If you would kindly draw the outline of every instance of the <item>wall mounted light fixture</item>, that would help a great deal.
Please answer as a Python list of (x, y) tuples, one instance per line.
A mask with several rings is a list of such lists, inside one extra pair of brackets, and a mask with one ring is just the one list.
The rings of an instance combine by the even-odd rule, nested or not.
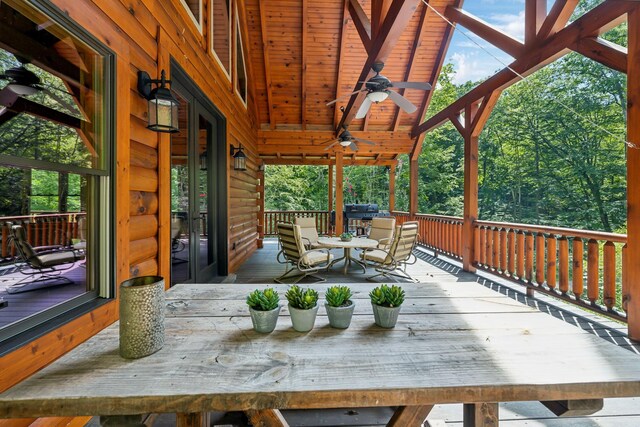
[[(161, 70), (161, 79), (151, 79), (148, 73), (144, 71), (138, 71), (138, 91), (144, 98), (148, 100), (148, 123), (147, 128), (157, 132), (174, 133), (179, 131), (178, 120), (178, 108), (179, 102), (173, 95), (167, 86), (172, 82), (166, 79), (165, 71)], [(154, 83), (156, 87), (152, 89)]]
[(207, 170), (208, 168), (208, 157), (206, 149), (204, 152), (199, 155), (199, 164), (200, 170)]
[(232, 155), (234, 162), (234, 170), (242, 171), (246, 170), (246, 155), (244, 154), (242, 145), (240, 144), (237, 148), (231, 145), (230, 150), (230, 154)]

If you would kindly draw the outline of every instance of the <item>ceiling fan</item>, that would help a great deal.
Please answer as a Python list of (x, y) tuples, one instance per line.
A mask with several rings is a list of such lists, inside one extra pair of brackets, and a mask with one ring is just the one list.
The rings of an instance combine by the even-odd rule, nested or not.
[(375, 145), (374, 142), (355, 137), (345, 128), (343, 132), (335, 139), (331, 139), (322, 143), (323, 144), (331, 142), (331, 144), (325, 148), (325, 151), (329, 150), (332, 147), (337, 144), (339, 144), (344, 147), (350, 147), (354, 151), (358, 151), (358, 146), (357, 148), (356, 142), (363, 143), (371, 145)]
[(377, 74), (364, 83), (363, 88), (327, 103), (329, 105), (361, 92), (368, 92), (366, 97), (357, 112), (355, 118), (360, 119), (365, 117), (373, 103), (379, 103), (389, 98), (397, 105), (406, 112), (410, 114), (417, 110), (416, 106), (403, 96), (388, 88), (399, 88), (423, 90), (429, 90), (433, 87), (428, 82), (392, 82), (386, 77), (380, 74), (384, 67), (384, 63), (378, 62), (371, 67)]
[[(70, 112), (77, 114), (72, 105), (53, 92), (46, 86), (42, 84), (40, 78), (34, 73), (22, 65), (6, 70), (4, 74), (0, 74), (0, 80), (8, 81), (8, 83), (0, 92), (0, 106), (11, 107), (19, 97), (32, 95), (42, 91)], [(67, 92), (52, 87), (51, 89), (59, 90), (67, 94)]]

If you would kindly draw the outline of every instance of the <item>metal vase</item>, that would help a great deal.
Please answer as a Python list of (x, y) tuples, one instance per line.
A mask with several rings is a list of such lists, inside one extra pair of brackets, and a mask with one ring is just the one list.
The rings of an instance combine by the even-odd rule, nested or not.
[(372, 302), (375, 324), (381, 327), (386, 328), (394, 328), (396, 324), (401, 307), (402, 306), (394, 307), (386, 307), (377, 305)]
[(294, 329), (299, 332), (305, 332), (309, 331), (313, 328), (315, 321), (319, 305), (317, 303), (315, 307), (309, 309), (302, 309), (294, 308), (289, 304), (288, 308), (290, 313), (292, 324)]
[(351, 321), (355, 306), (353, 302), (348, 306), (334, 307), (329, 305), (328, 303), (325, 303), (325, 308), (328, 316), (329, 322), (331, 327), (340, 329), (344, 329), (349, 327)]
[(120, 302), (119, 307), (120, 321), (119, 326), (120, 348), (120, 354), (123, 358), (132, 359), (144, 357), (156, 352), (163, 347), (165, 335), (164, 321), (165, 315), (164, 279), (159, 276), (144, 276), (126, 280), (120, 284)]
[(260, 333), (270, 333), (275, 329), (279, 315), (281, 307), (280, 305), (274, 309), (269, 311), (265, 311), (255, 310), (253, 308), (249, 307), (250, 314), (254, 330)]

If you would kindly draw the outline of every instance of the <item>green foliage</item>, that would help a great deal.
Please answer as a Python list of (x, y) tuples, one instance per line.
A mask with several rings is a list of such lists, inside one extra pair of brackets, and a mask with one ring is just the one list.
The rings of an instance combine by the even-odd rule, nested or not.
[(325, 294), (326, 301), (329, 306), (335, 307), (348, 306), (352, 303), (350, 299), (352, 296), (352, 292), (348, 286), (340, 286), (336, 285), (328, 288)]
[(352, 234), (348, 232), (345, 232), (340, 235), (340, 237), (341, 239), (348, 240), (352, 238), (353, 238), (353, 236)]
[(297, 285), (293, 285), (286, 293), (286, 297), (289, 303), (292, 307), (305, 310), (313, 308), (317, 305), (318, 297), (318, 292), (310, 288), (304, 289), (304, 290)]
[(374, 288), (369, 294), (372, 302), (377, 305), (387, 307), (397, 307), (401, 305), (404, 301), (405, 293), (403, 289), (399, 286), (395, 285), (390, 286), (383, 284), (378, 287)]
[(266, 288), (263, 290), (259, 290), (257, 289), (251, 292), (247, 298), (246, 302), (252, 309), (262, 311), (270, 311), (278, 307), (279, 303), (279, 297), (278, 292), (271, 288)]

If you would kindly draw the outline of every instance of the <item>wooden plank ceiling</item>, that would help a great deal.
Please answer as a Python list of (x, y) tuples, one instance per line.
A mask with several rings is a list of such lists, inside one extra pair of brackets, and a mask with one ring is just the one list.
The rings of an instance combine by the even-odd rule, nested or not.
[[(451, 31), (446, 22), (419, 0), (245, 0), (246, 12), (259, 124), (258, 152), (265, 163), (280, 164), (329, 164), (339, 152), (344, 153), (345, 164), (393, 164), (400, 153), (411, 153), (415, 139), (411, 137), (411, 130), (424, 115), (430, 91), (391, 89), (398, 91), (419, 108), (414, 114), (408, 114), (400, 110), (390, 99), (372, 106), (368, 115), (363, 119), (353, 118), (365, 95), (344, 96), (360, 88), (359, 82), (374, 76), (370, 68), (374, 62), (384, 62), (383, 75), (394, 81), (436, 82)], [(334, 139), (345, 124), (353, 136), (375, 142), (375, 146), (359, 143), (357, 152), (336, 144), (328, 150), (326, 141)], [(459, 5), (461, 0), (431, 0), (430, 5), (443, 14), (448, 5)], [(329, 106), (325, 103), (343, 96), (341, 101)]]

